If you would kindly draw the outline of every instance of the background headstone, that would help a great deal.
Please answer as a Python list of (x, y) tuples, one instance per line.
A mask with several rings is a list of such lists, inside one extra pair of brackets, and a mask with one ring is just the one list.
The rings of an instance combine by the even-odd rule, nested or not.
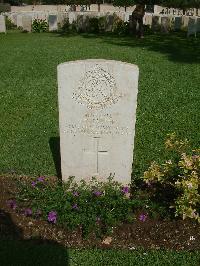
[(75, 21), (76, 21), (77, 17), (77, 13), (75, 12), (69, 12), (68, 14), (69, 20), (70, 25), (71, 24)]
[(181, 30), (182, 24), (182, 17), (175, 17), (174, 22), (174, 30), (176, 31)]
[(17, 15), (17, 25), (18, 29), (19, 27), (22, 28), (23, 27), (22, 22), (22, 15), (20, 14), (21, 15)]
[(23, 30), (30, 32), (31, 32), (32, 28), (32, 17), (27, 15), (24, 15), (22, 18), (22, 24)]
[(58, 28), (57, 15), (51, 15), (53, 14), (49, 15), (49, 31), (54, 31), (58, 30)]
[(6, 30), (5, 19), (5, 16), (1, 15), (0, 16), (0, 32), (4, 32), (5, 34)]
[(160, 17), (158, 16), (153, 16), (152, 19), (152, 30), (155, 31), (159, 31), (160, 29)]
[(188, 26), (189, 21), (189, 17), (185, 16), (181, 17), (183, 18), (183, 28), (187, 28)]
[(143, 20), (144, 25), (149, 25), (151, 28), (152, 22), (152, 15), (147, 14), (144, 16), (144, 20), (143, 18), (144, 22)]
[(196, 29), (197, 31), (196, 26), (196, 18), (192, 17), (190, 17), (189, 20), (188, 25), (188, 29), (187, 36), (189, 37), (191, 35), (195, 35), (196, 37)]
[(112, 30), (114, 20), (114, 16), (110, 14), (108, 14), (107, 16), (106, 14), (105, 21), (105, 31), (107, 32), (111, 32)]
[(110, 60), (93, 59), (87, 60), (64, 63), (58, 66), (58, 78), (59, 112), (60, 138), (62, 176), (63, 180), (67, 180), (69, 176), (75, 176), (77, 180), (84, 179), (88, 181), (91, 177), (95, 176), (102, 181), (107, 179), (110, 174), (114, 175), (114, 179), (124, 184), (131, 183), (131, 178), (134, 143), (136, 112), (139, 70), (136, 65)]
[(197, 17), (196, 22), (196, 32), (199, 33), (200, 31), (200, 17)]
[(161, 32), (166, 33), (168, 33), (170, 29), (170, 21), (169, 17), (161, 17)]

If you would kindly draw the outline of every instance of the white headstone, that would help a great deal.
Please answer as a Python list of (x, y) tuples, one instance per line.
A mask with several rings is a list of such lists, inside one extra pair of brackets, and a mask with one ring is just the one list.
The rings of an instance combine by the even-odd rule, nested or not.
[(124, 22), (129, 22), (130, 15), (132, 15), (132, 12), (125, 12)]
[(22, 20), (22, 15), (17, 15), (17, 25), (18, 29), (20, 26), (22, 28), (23, 27)]
[(5, 34), (6, 31), (5, 18), (3, 15), (0, 15), (0, 32), (4, 32)]
[(190, 17), (189, 20), (188, 25), (188, 29), (187, 36), (189, 37), (191, 35), (195, 35), (196, 37), (196, 29), (197, 31), (196, 26), (196, 18), (194, 17)]
[(62, 176), (63, 180), (67, 180), (69, 176), (75, 176), (77, 180), (84, 179), (87, 181), (94, 176), (101, 180), (106, 180), (110, 174), (114, 175), (115, 180), (126, 184), (131, 182), (131, 177), (133, 156), (136, 114), (138, 83), (138, 79), (139, 71), (136, 65), (111, 60), (89, 59), (90, 60), (77, 61), (60, 64), (58, 67), (58, 83), (59, 105), (60, 143)]
[(70, 25), (71, 24), (75, 21), (76, 21), (77, 17), (77, 13), (75, 12), (69, 12), (68, 14), (69, 20)]
[(184, 16), (182, 17), (183, 19), (183, 28), (187, 28), (188, 26), (189, 21), (189, 17), (188, 16)]
[(49, 15), (49, 31), (54, 31), (58, 30), (58, 26), (57, 15), (51, 15), (53, 14)]
[(32, 17), (27, 15), (24, 15), (22, 18), (22, 24), (23, 30), (30, 32), (31, 32), (32, 28)]
[(151, 26), (152, 24), (152, 15), (146, 14), (144, 17), (143, 21), (144, 25), (148, 25)]

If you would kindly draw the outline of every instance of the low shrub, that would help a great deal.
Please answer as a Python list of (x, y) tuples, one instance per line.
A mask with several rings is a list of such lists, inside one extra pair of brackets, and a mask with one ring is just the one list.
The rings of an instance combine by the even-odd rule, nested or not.
[(66, 17), (61, 27), (60, 23), (59, 25), (58, 23), (58, 28), (60, 32), (65, 33), (69, 33), (71, 30), (71, 26), (69, 22), (69, 19), (67, 18)]
[(32, 24), (32, 31), (35, 32), (41, 33), (42, 32), (47, 32), (48, 30), (48, 22), (46, 20), (42, 19), (34, 19), (33, 23)]
[(89, 18), (89, 27), (88, 31), (91, 33), (98, 33), (99, 31), (99, 19), (96, 17), (91, 17), (93, 18)]
[(120, 18), (116, 15), (114, 15), (114, 17), (112, 29), (113, 33), (117, 34), (118, 35), (128, 35), (129, 33), (129, 23), (127, 22), (125, 22)]
[(135, 197), (130, 198), (130, 188), (127, 186), (123, 186), (119, 183), (114, 181), (112, 177), (109, 177), (107, 182), (98, 182), (94, 177), (88, 185), (83, 179), (78, 185), (74, 180), (74, 178), (70, 178), (67, 182), (60, 185), (56, 182), (54, 183), (49, 181), (48, 178), (42, 177), (32, 180), (32, 182), (28, 181), (19, 182), (20, 191), (18, 192), (16, 209), (18, 205), (25, 215), (36, 217), (41, 216), (41, 218), (48, 221), (53, 224), (57, 223), (62, 226), (73, 230), (77, 228), (81, 228), (84, 236), (86, 236), (92, 231), (99, 235), (111, 233), (113, 226), (117, 225), (123, 222), (130, 222), (136, 219), (135, 210), (141, 221), (145, 221), (147, 217), (147, 211), (146, 207), (148, 204), (148, 200), (140, 200)]
[(180, 216), (184, 219), (187, 217), (194, 219), (200, 222), (200, 216), (199, 218), (200, 210), (200, 149), (193, 150), (191, 149), (187, 140), (182, 141), (178, 139), (174, 133), (169, 135), (165, 143), (167, 149), (171, 150), (177, 154), (176, 159), (172, 160), (168, 160), (163, 164), (160, 165), (155, 162), (153, 162), (142, 178), (149, 186), (149, 191), (151, 188), (154, 195), (154, 199), (157, 198), (161, 201), (165, 202), (168, 207), (173, 209), (175, 213), (175, 216)]
[(103, 33), (105, 31), (106, 17), (107, 16), (102, 16), (98, 18), (98, 22), (99, 32)]
[(8, 18), (8, 16), (5, 16), (6, 29), (9, 30), (18, 28), (17, 27), (14, 23), (12, 23), (11, 19)]

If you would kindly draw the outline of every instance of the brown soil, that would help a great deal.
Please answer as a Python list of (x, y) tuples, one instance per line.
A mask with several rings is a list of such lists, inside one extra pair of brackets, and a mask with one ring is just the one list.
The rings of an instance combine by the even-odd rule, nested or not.
[(68, 247), (74, 247), (79, 248), (86, 247), (117, 248), (136, 249), (140, 247), (147, 249), (161, 249), (186, 250), (200, 250), (200, 227), (196, 222), (189, 220), (181, 221), (183, 220), (176, 220), (170, 221), (147, 219), (145, 222), (137, 221), (131, 224), (124, 224), (118, 227), (114, 228), (112, 236), (104, 239), (97, 239), (93, 234), (86, 240), (82, 238), (80, 230), (70, 232), (59, 227), (40, 220), (36, 220), (22, 215), (9, 208), (6, 203), (7, 200), (14, 197), (17, 192), (15, 186), (12, 176), (5, 176), (0, 178), (0, 239), (34, 239), (51, 240)]

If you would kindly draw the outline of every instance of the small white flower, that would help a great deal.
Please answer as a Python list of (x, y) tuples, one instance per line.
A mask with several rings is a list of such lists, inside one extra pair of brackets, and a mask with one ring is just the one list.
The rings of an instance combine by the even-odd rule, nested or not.
[(134, 250), (137, 249), (133, 246), (134, 247), (129, 247), (130, 250)]
[(187, 184), (188, 188), (192, 188), (193, 187), (192, 183), (189, 183)]
[(190, 236), (190, 241), (195, 240), (194, 236)]

